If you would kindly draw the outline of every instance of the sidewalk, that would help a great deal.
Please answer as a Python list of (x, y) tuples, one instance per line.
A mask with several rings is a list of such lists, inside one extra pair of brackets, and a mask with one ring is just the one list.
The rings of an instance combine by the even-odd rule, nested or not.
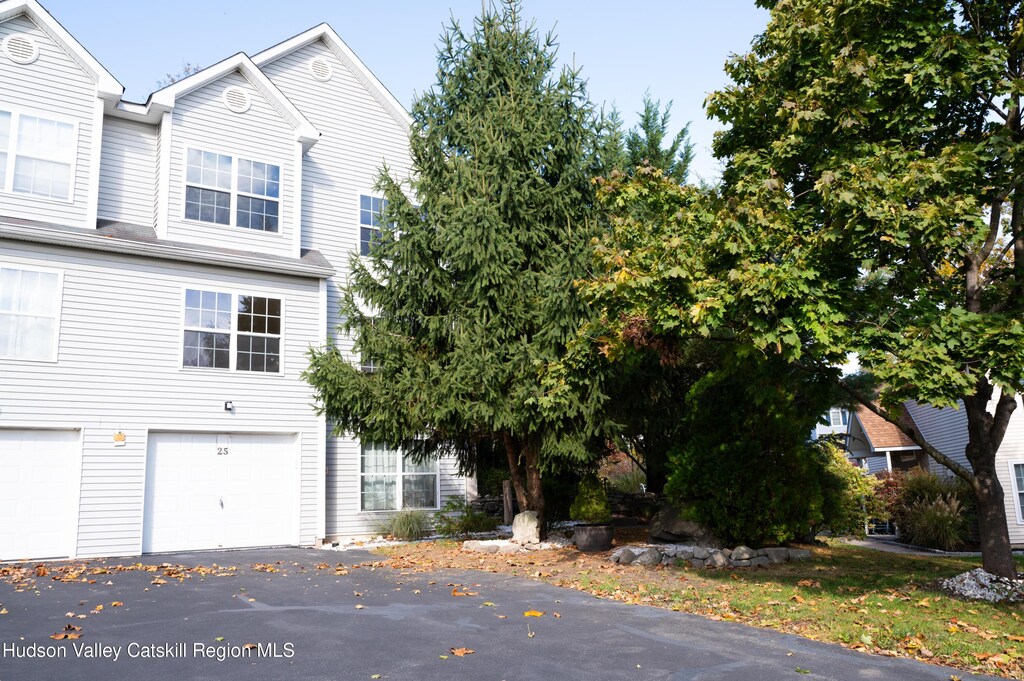
[(935, 549), (929, 549), (921, 547), (914, 547), (897, 542), (894, 536), (884, 536), (870, 535), (861, 539), (850, 539), (845, 542), (852, 545), (886, 552), (910, 555), (935, 556), (935, 555), (957, 557), (965, 556), (970, 557), (981, 557), (980, 552), (947, 552)]

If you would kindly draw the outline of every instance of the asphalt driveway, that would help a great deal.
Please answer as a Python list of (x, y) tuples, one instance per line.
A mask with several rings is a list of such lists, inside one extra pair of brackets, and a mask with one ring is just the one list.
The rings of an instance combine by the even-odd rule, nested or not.
[[(34, 563), (24, 578), (0, 584), (0, 681), (141, 679), (152, 680), (367, 680), (371, 679), (444, 680), (658, 679), (687, 680), (860, 679), (947, 680), (957, 671), (907, 660), (869, 656), (785, 634), (648, 607), (601, 600), (583, 593), (513, 577), (473, 572), (408, 573), (372, 564), (379, 559), (365, 551), (265, 550), (181, 554), (101, 561), (45, 564), (46, 575), (37, 575)], [(131, 567), (135, 564), (170, 566), (152, 570)]]

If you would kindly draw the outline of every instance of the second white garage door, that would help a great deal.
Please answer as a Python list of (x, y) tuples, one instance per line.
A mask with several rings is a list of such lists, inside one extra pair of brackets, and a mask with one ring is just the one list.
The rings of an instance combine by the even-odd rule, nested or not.
[(150, 433), (148, 445), (142, 552), (158, 552), (298, 544), (299, 530), (298, 449), (294, 435), (182, 433)]

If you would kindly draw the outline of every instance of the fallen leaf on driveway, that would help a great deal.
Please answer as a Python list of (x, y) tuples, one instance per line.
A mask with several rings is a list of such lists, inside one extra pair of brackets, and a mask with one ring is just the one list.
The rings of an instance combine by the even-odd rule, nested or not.
[(542, 617), (546, 612), (534, 610), (529, 610), (522, 613), (526, 617)]
[(114, 601), (110, 604), (112, 608), (113, 607), (120, 607), (124, 605), (124, 603), (120, 601)]
[(361, 604), (354, 605), (355, 609), (364, 609), (365, 607), (365, 606)]
[(482, 607), (496, 607), (496, 604), (492, 602), (488, 601), (487, 601), (482, 604)]
[(57, 640), (72, 639), (76, 639), (80, 638), (80, 634), (72, 632), (63, 632), (59, 633), (56, 633), (50, 636), (51, 639)]
[(42, 565), (37, 565), (35, 569), (35, 573), (37, 577), (42, 577), (48, 575), (49, 573), (46, 567)]
[(450, 652), (456, 656), (460, 657), (472, 654), (476, 651), (464, 647), (456, 648), (450, 648)]
[(456, 586), (452, 590), (451, 595), (457, 597), (474, 596), (479, 595), (478, 592), (464, 591), (460, 592)]

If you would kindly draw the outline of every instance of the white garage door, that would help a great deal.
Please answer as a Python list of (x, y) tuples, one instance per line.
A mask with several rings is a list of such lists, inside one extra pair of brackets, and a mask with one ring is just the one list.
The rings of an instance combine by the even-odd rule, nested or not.
[(0, 560), (58, 558), (73, 555), (78, 495), (75, 489), (80, 463), (80, 440), (78, 431), (16, 430), (0, 430)]
[(299, 531), (298, 449), (293, 435), (176, 433), (150, 433), (148, 444), (142, 552), (155, 552), (297, 544)]

